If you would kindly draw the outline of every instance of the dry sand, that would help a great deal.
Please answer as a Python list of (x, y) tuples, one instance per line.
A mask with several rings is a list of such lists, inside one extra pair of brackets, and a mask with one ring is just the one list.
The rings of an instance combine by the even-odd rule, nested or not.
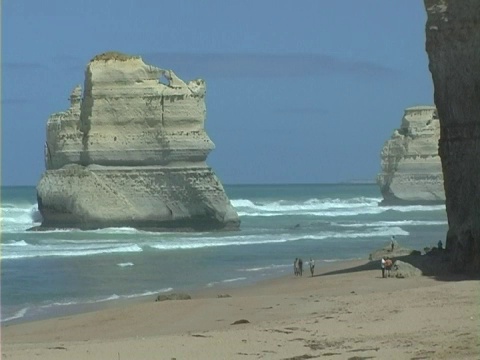
[[(424, 276), (406, 279), (382, 279), (380, 270), (365, 262), (344, 262), (331, 265), (312, 278), (308, 273), (299, 279), (292, 275), (243, 288), (211, 290), (192, 295), (192, 300), (154, 302), (153, 298), (82, 314), (2, 327), (1, 359), (82, 359), (122, 360), (147, 359), (297, 359), (476, 359), (480, 358), (479, 331), (479, 281), (444, 276), (441, 280)], [(218, 299), (217, 295), (226, 293), (232, 296)], [(234, 324), (237, 320), (247, 320), (248, 323)]]

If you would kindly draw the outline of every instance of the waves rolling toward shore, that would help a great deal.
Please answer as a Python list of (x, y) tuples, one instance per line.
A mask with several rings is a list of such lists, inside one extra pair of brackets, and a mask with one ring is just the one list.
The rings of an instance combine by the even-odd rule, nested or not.
[(117, 299), (146, 296), (168, 291), (185, 291), (197, 289), (248, 284), (269, 277), (280, 276), (290, 272), (293, 259), (298, 256), (306, 258), (313, 257), (319, 266), (324, 262), (351, 259), (366, 258), (369, 252), (383, 245), (394, 234), (403, 246), (419, 249), (431, 245), (444, 238), (447, 226), (444, 206), (378, 206), (381, 199), (376, 185), (238, 185), (225, 188), (242, 221), (241, 230), (234, 232), (184, 233), (153, 233), (130, 228), (110, 228), (91, 231), (63, 230), (32, 232), (26, 230), (42, 221), (35, 200), (35, 189), (31, 187), (2, 188), (2, 322), (23, 319), (46, 317), (67, 312), (75, 307)]

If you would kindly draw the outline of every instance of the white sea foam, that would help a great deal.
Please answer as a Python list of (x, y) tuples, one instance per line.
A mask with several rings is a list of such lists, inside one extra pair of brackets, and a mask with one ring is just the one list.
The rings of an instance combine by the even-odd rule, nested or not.
[(123, 298), (135, 298), (139, 297), (155, 295), (159, 293), (163, 293), (172, 291), (174, 289), (170, 287), (168, 288), (164, 288), (159, 290), (153, 291), (148, 291), (141, 293), (132, 294), (128, 295), (124, 295)]
[(256, 204), (249, 200), (243, 199), (237, 200), (233, 200), (232, 203), (240, 216), (259, 217), (284, 216), (293, 215), (304, 215), (329, 217), (344, 216), (353, 216), (363, 214), (380, 214), (388, 209), (377, 206), (382, 199), (376, 198), (357, 197), (349, 199), (333, 199), (329, 198), (323, 199), (318, 199), (314, 198), (301, 202), (294, 202), (282, 200)]
[(321, 259), (320, 261), (328, 263), (332, 263), (342, 261), (357, 260), (365, 260), (362, 258), (356, 258), (344, 259), (336, 258), (334, 259)]
[(32, 227), (40, 224), (41, 216), (36, 204), (23, 203), (19, 204), (2, 204), (0, 215), (1, 217), (2, 229), (2, 233), (14, 233), (23, 232)]
[(169, 292), (173, 290), (173, 288), (169, 287), (167, 288), (162, 288), (158, 290), (147, 291), (139, 293), (118, 295), (119, 294), (114, 294), (104, 297), (87, 300), (67, 300), (59, 302), (55, 302), (42, 306), (42, 308), (50, 308), (58, 306), (62, 307), (65, 306), (69, 306), (85, 304), (92, 304), (121, 299), (128, 299), (154, 295), (160, 293)]
[(382, 199), (379, 198), (354, 197), (356, 198), (344, 199), (335, 199), (329, 198), (321, 199), (313, 198), (299, 202), (295, 201), (279, 200), (268, 202), (261, 202), (255, 203), (249, 200), (245, 199), (231, 200), (232, 204), (235, 208), (248, 211), (280, 212), (321, 210), (350, 208), (360, 208), (364, 207), (377, 206)]
[(281, 269), (287, 267), (287, 266), (289, 267), (292, 265), (276, 265), (272, 264), (272, 265), (262, 267), (258, 267), (241, 269), (237, 269), (237, 271), (244, 272), (253, 272), (273, 270)]
[(39, 212), (36, 204), (20, 204), (16, 206), (12, 204), (2, 204), (1, 209), (2, 219), (5, 220), (20, 222), (21, 221), (28, 223), (29, 222), (39, 222), (34, 220), (32, 217), (36, 218)]
[(93, 230), (91, 230), (91, 232), (96, 233), (100, 233), (119, 234), (132, 234), (139, 233), (140, 231), (134, 228), (128, 227), (121, 227), (113, 228), (109, 227), (111, 228), (105, 228)]
[(39, 241), (40, 244), (45, 245), (51, 245), (68, 244), (68, 246), (76, 245), (82, 248), (86, 246), (103, 246), (113, 244), (119, 244), (119, 239), (105, 239), (99, 238), (89, 239), (85, 239), (80, 239), (43, 239)]
[(29, 307), (25, 307), (18, 311), (13, 315), (9, 317), (2, 319), (1, 318), (1, 322), (7, 322), (16, 319), (23, 318), (29, 309)]
[(20, 241), (14, 241), (10, 243), (2, 243), (1, 245), (5, 247), (7, 247), (28, 246), (29, 244), (23, 240), (18, 240)]
[(394, 235), (401, 235), (405, 236), (409, 235), (409, 232), (404, 230), (399, 227), (380, 227), (371, 229), (369, 232), (353, 232), (355, 231), (347, 232), (342, 232), (342, 233), (330, 231), (321, 233), (317, 235), (308, 235), (301, 237), (301, 240), (308, 239), (319, 240), (333, 238), (331, 239), (354, 238), (361, 238), (384, 237), (388, 237)]
[(332, 238), (361, 238), (388, 237), (394, 235), (398, 236), (403, 235), (409, 235), (409, 232), (399, 227), (394, 226), (392, 227), (379, 227), (360, 232), (350, 231), (343, 232), (327, 231), (318, 232), (317, 234), (308, 234), (302, 235), (295, 233), (272, 234), (244, 236), (235, 236), (216, 238), (177, 239), (175, 242), (167, 242), (145, 245), (152, 248), (160, 250), (189, 249), (229, 246), (236, 246), (260, 244), (267, 244), (282, 243), (291, 241), (312, 240), (322, 240)]
[(125, 262), (127, 263), (118, 263), (117, 266), (122, 267), (127, 267), (134, 266), (134, 263), (130, 262)]
[(30, 209), (30, 217), (34, 223), (41, 223), (43, 220), (43, 218), (40, 211), (39, 210), (37, 204)]
[[(77, 232), (81, 232), (81, 230), (77, 229), (70, 228), (68, 229), (56, 229), (42, 230), (39, 232), (37, 232), (43, 234), (56, 233), (63, 233), (68, 234)], [(22, 232), (28, 232), (27, 229), (28, 228), (23, 228), (24, 231)], [(23, 231), (19, 231), (17, 232), (21, 232)]]
[(431, 226), (446, 225), (449, 223), (446, 221), (434, 221), (412, 220), (402, 220), (400, 221), (383, 221), (368, 223), (340, 223), (332, 222), (331, 225), (342, 227), (369, 227), (390, 226)]
[(15, 259), (21, 259), (37, 257), (66, 257), (83, 256), (110, 253), (118, 253), (139, 252), (143, 251), (141, 247), (135, 244), (105, 247), (100, 245), (99, 246), (83, 247), (58, 247), (50, 245), (43, 246), (39, 245), (28, 245), (20, 252), (12, 252), (2, 251), (2, 260)]
[(242, 207), (249, 208), (255, 208), (256, 206), (251, 200), (245, 199), (231, 199), (231, 205), (238, 209), (239, 208), (244, 208)]
[[(72, 240), (58, 239), (40, 240), (35, 244), (31, 244), (23, 240), (2, 244), (2, 258), (6, 260), (39, 257), (66, 257), (85, 256), (101, 254), (142, 252), (144, 248), (159, 250), (193, 249), (213, 247), (236, 246), (260, 244), (271, 244), (305, 240), (322, 240), (332, 238), (336, 239), (385, 237), (395, 235), (408, 235), (408, 232), (397, 226), (395, 222), (389, 223), (380, 222), (374, 226), (369, 227), (345, 226), (345, 231), (319, 231), (315, 233), (288, 232), (280, 233), (258, 233), (250, 235), (235, 235), (204, 236), (193, 235), (161, 240), (148, 239), (144, 240), (137, 239), (138, 243), (127, 243), (114, 239), (106, 239)], [(133, 266), (133, 263), (116, 264), (121, 267)]]
[(241, 277), (239, 278), (226, 279), (224, 280), (211, 282), (206, 285), (208, 287), (212, 287), (219, 284), (224, 283), (228, 283), (245, 280), (247, 279), (245, 277)]
[(18, 207), (17, 205), (9, 203), (4, 203), (0, 204), (2, 205), (1, 207), (2, 211), (5, 211), (5, 209), (15, 208)]
[(64, 301), (62, 302), (54, 302), (50, 304), (42, 306), (43, 308), (47, 308), (57, 306), (63, 306), (76, 305), (80, 302), (76, 301)]
[(264, 217), (294, 215), (304, 215), (330, 217), (343, 216), (353, 216), (365, 214), (380, 214), (389, 211), (407, 212), (422, 211), (436, 211), (445, 209), (445, 205), (423, 205), (401, 206), (379, 206), (381, 198), (356, 197), (348, 199), (335, 199), (331, 198), (319, 199), (315, 198), (300, 202), (294, 202), (283, 200), (268, 202), (261, 202), (255, 203), (247, 199), (239, 199), (231, 201), (240, 216), (259, 217)]
[(246, 212), (238, 211), (239, 216), (244, 217), (262, 217), (285, 216), (292, 216), (305, 215), (323, 217), (353, 216), (365, 214), (379, 214), (386, 211), (380, 207), (376, 208), (367, 208), (348, 211), (349, 210), (339, 211), (305, 211), (301, 212), (295, 211), (271, 212)]
[(425, 211), (436, 211), (445, 210), (445, 205), (411, 205), (409, 206), (387, 206), (388, 209), (404, 213), (404, 212)]
[(377, 206), (382, 199), (378, 198), (354, 197), (356, 198), (344, 199), (334, 199), (330, 198), (320, 199), (314, 198), (301, 202), (297, 202), (281, 200), (263, 203), (255, 203), (249, 200), (245, 199), (231, 200), (232, 204), (235, 208), (247, 210), (249, 209), (258, 210), (269, 212), (279, 212), (323, 210), (332, 209), (355, 208), (359, 208), (373, 206)]
[(237, 282), (238, 281), (246, 280), (246, 277), (241, 277), (237, 278), (227, 279), (220, 281), (223, 283)]
[[(158, 250), (193, 249), (213, 247), (236, 246), (260, 244), (271, 244), (307, 240), (314, 240), (358, 238), (388, 237), (394, 235), (410, 235), (408, 232), (397, 226), (379, 226), (368, 228), (368, 231), (354, 231), (359, 227), (351, 227), (352, 231), (347, 230), (343, 232), (333, 231), (321, 231), (315, 234), (284, 233), (276, 234), (235, 235), (216, 237), (185, 237), (158, 242), (148, 241), (143, 242), (142, 245), (108, 240), (104, 241), (77, 241), (71, 242), (52, 240), (33, 245), (22, 240), (12, 243), (2, 244), (2, 258), (6, 260), (39, 257), (70, 257), (114, 253), (126, 253), (143, 252), (142, 246)], [(135, 266), (130, 262), (116, 264), (121, 267)]]
[(200, 239), (192, 240), (194, 241), (185, 242), (177, 243), (179, 242), (169, 244), (167, 243), (161, 244), (157, 244), (147, 245), (152, 248), (160, 250), (192, 249), (204, 248), (211, 247), (236, 246), (257, 244), (274, 243), (281, 243), (291, 241), (291, 239), (284, 238), (276, 239), (268, 239), (260, 240), (242, 241), (228, 240), (224, 239), (221, 241), (209, 242), (205, 242)]

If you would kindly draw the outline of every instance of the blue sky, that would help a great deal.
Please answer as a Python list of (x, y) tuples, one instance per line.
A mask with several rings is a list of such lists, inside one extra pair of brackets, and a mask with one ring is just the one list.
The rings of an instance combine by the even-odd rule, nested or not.
[(202, 77), (207, 82), (207, 109), (206, 130), (217, 146), (207, 160), (224, 184), (259, 183), (332, 183), (360, 179), (373, 180), (380, 169), (380, 152), (383, 144), (399, 125), (405, 108), (421, 104), (433, 104), (433, 89), (425, 47), (425, 10), (420, 0), (307, 0), (297, 1), (271, 0), (204, 0), (200, 1), (124, 0), (3, 0), (2, 9), (2, 185), (35, 185), (44, 171), (43, 150), (46, 122), (51, 113), (68, 109), (68, 96), (76, 84), (83, 84), (84, 67), (95, 54), (113, 50), (141, 56), (147, 62), (166, 69), (173, 69), (184, 81)]

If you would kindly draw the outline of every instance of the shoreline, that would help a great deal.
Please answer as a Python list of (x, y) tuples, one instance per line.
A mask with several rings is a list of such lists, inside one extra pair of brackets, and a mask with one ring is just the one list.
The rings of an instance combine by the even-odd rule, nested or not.
[[(243, 283), (230, 282), (228, 283), (217, 283), (211, 287), (207, 287), (204, 285), (198, 285), (197, 287), (184, 289), (178, 288), (171, 291), (160, 292), (144, 295), (122, 297), (117, 299), (107, 299), (84, 303), (79, 303), (63, 305), (58, 305), (55, 310), (53, 307), (50, 311), (46, 311), (25, 317), (14, 318), (0, 323), (1, 328), (9, 326), (47, 320), (69, 316), (73, 316), (91, 312), (99, 311), (111, 308), (127, 306), (155, 301), (156, 296), (174, 293), (185, 293), (196, 299), (201, 298), (217, 297), (217, 295), (251, 287), (262, 286), (276, 280), (290, 277), (290, 275), (281, 274), (279, 275), (270, 275), (265, 279), (260, 278)], [(329, 261), (317, 261), (317, 272), (320, 270), (319, 274), (343, 268), (349, 265), (355, 265), (365, 262), (369, 260), (351, 259), (347, 260)], [(304, 271), (304, 277), (308, 273)]]
[[(34, 353), (36, 359), (143, 359), (147, 358), (178, 359), (252, 359), (265, 358), (279, 359), (310, 358), (327, 356), (331, 359), (347, 359), (355, 356), (404, 359), (421, 358), (446, 359), (450, 358), (477, 359), (480, 351), (477, 335), (480, 317), (477, 308), (480, 281), (452, 276), (441, 280), (425, 276), (402, 279), (382, 279), (379, 266), (367, 260), (354, 260), (335, 263), (318, 269), (313, 278), (305, 271), (303, 278), (290, 275), (262, 281), (246, 286), (205, 289), (191, 293), (192, 299), (155, 302), (153, 297), (118, 303), (111, 303), (103, 309), (79, 314), (17, 324), (2, 325), (2, 355), (9, 359), (31, 359)], [(218, 298), (219, 293), (231, 296)]]

